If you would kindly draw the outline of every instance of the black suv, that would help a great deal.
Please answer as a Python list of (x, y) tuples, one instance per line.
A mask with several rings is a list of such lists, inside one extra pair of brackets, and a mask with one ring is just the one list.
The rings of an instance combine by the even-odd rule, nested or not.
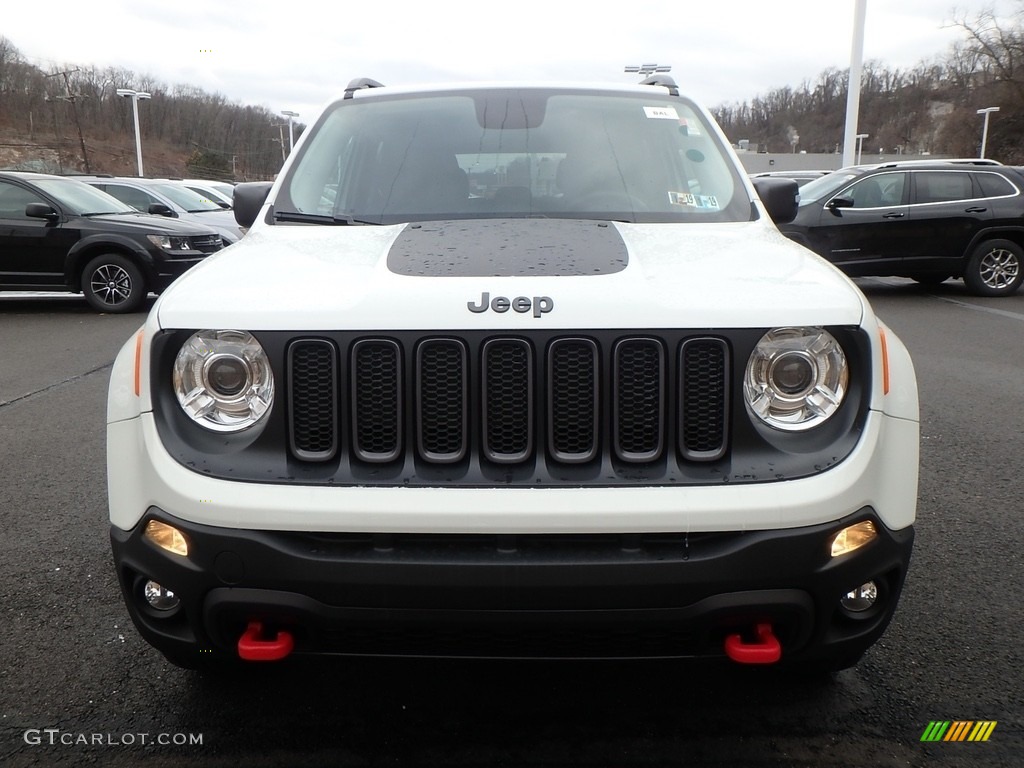
[(138, 310), (150, 291), (159, 293), (190, 267), (224, 246), (221, 237), (214, 230), (142, 213), (79, 180), (27, 172), (0, 172), (0, 290), (64, 290), (83, 293), (90, 306), (102, 312), (125, 313)]
[(937, 284), (951, 277), (962, 278), (972, 292), (990, 297), (1014, 294), (1024, 279), (1024, 177), (1019, 170), (983, 160), (965, 161), (937, 161), (900, 162), (845, 168), (802, 186), (798, 213), (793, 222), (779, 226), (783, 233), (837, 265), (850, 276), (884, 275), (908, 277), (925, 284)]

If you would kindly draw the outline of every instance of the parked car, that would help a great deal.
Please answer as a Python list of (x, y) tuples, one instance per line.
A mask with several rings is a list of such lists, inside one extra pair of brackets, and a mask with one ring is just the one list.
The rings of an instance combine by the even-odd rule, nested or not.
[(226, 209), (232, 208), (233, 185), (229, 183), (190, 179), (169, 179), (167, 180), (190, 189), (200, 195), (205, 199), (215, 203), (220, 207)]
[(25, 172), (0, 172), (0, 290), (69, 291), (82, 293), (90, 306), (99, 311), (117, 313), (137, 311), (149, 292), (159, 293), (188, 269), (223, 247), (221, 236), (209, 227), (144, 214), (83, 182), (65, 177)]
[(913, 367), (905, 346), (877, 318), (863, 293), (835, 268), (780, 235), (773, 222), (795, 215), (797, 184), (788, 179), (749, 180), (708, 111), (681, 94), (671, 78), (657, 76), (637, 85), (494, 85), (397, 88), (356, 80), (304, 135), (275, 183), (236, 186), (234, 215), (253, 233), (171, 287), (117, 357), (110, 379), (107, 434), (110, 534), (117, 579), (138, 632), (172, 661), (186, 667), (279, 661), (294, 654), (607, 658), (663, 656), (838, 669), (852, 664), (881, 636), (897, 605), (912, 551), (918, 471), (918, 401)]
[(951, 277), (962, 278), (972, 292), (990, 297), (1014, 294), (1024, 279), (1024, 177), (1018, 170), (985, 160), (893, 162), (842, 169), (802, 186), (799, 210), (793, 221), (780, 225), (781, 232), (831, 261), (851, 276), (884, 275), (908, 277), (925, 284), (939, 283)]
[(182, 185), (173, 181), (126, 177), (80, 176), (81, 180), (115, 197), (125, 203), (143, 212), (190, 221), (213, 228), (222, 236), (226, 245), (234, 244), (244, 235), (244, 231), (238, 226), (230, 210), (226, 210), (217, 203)]

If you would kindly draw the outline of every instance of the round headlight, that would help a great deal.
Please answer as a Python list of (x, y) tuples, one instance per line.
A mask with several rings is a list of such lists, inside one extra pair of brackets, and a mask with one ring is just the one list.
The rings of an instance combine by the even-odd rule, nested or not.
[(763, 336), (748, 360), (744, 378), (744, 396), (748, 409), (756, 418), (773, 427), (790, 431), (806, 430), (822, 423), (837, 411), (847, 391), (849, 373), (845, 354), (836, 339), (824, 329), (812, 327), (775, 328)]
[(268, 357), (259, 342), (248, 332), (232, 330), (203, 330), (192, 335), (178, 353), (173, 369), (173, 388), (183, 410), (197, 423), (211, 430), (225, 432), (241, 431), (258, 422), (271, 406), (274, 393), (273, 377)]

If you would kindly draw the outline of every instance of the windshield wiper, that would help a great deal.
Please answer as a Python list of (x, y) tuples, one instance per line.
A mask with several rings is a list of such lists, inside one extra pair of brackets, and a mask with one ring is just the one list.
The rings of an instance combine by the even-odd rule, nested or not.
[(378, 222), (363, 220), (348, 216), (336, 216), (286, 211), (278, 211), (274, 213), (275, 221), (295, 222), (332, 225), (379, 225)]

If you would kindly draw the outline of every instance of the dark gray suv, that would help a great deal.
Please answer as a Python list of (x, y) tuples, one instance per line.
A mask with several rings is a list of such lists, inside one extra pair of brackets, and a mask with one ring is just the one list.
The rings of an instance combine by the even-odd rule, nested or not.
[(982, 160), (938, 162), (898, 162), (842, 169), (802, 186), (799, 211), (793, 222), (779, 226), (783, 233), (837, 265), (851, 276), (885, 275), (907, 277), (926, 284), (937, 284), (951, 277), (962, 278), (972, 292), (990, 297), (1014, 294), (1024, 279), (1024, 177), (1019, 170)]
[(187, 270), (224, 246), (221, 236), (211, 228), (142, 213), (77, 179), (26, 172), (0, 172), (0, 291), (79, 291), (94, 310), (116, 314), (140, 310), (149, 292), (160, 292)]

